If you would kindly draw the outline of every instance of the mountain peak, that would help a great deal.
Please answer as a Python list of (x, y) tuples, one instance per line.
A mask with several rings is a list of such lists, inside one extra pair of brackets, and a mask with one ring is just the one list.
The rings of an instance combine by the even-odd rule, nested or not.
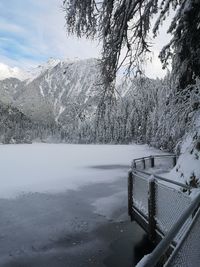
[(51, 57), (50, 57), (47, 62), (44, 63), (39, 65), (36, 67), (32, 68), (28, 71), (29, 75), (28, 83), (32, 81), (41, 75), (46, 71), (53, 68), (61, 62), (59, 59), (55, 59)]
[(54, 67), (61, 62), (59, 59), (56, 59), (52, 57), (50, 57), (47, 62), (42, 65), (43, 66), (47, 67), (45, 68), (50, 68)]

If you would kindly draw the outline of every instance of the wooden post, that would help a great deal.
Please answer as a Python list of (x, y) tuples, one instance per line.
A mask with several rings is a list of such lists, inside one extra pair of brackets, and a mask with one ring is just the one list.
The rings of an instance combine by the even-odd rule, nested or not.
[(151, 156), (151, 167), (154, 168), (155, 166), (155, 161), (153, 156)]
[(128, 214), (131, 218), (131, 221), (133, 221), (133, 174), (131, 170), (130, 170), (128, 174)]
[(155, 217), (156, 211), (155, 194), (155, 182), (154, 178), (150, 178), (149, 185), (148, 205), (148, 212), (149, 230), (149, 237), (150, 241), (154, 242), (156, 238), (156, 224)]
[(175, 155), (173, 158), (173, 167), (176, 165), (177, 161), (177, 159)]

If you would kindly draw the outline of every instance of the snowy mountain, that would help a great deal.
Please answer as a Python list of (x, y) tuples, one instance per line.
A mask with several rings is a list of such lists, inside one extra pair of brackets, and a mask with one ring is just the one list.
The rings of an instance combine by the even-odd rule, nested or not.
[(95, 59), (71, 61), (63, 61), (51, 59), (45, 64), (40, 66), (29, 73), (31, 78), (21, 81), (15, 78), (10, 78), (0, 81), (0, 97), (2, 101), (10, 104), (16, 107), (29, 117), (37, 121), (60, 122), (67, 124), (76, 117), (85, 116), (85, 111), (87, 114), (87, 110), (91, 110), (91, 105), (95, 105), (96, 92), (98, 88), (96, 84), (99, 78), (99, 73), (97, 61)]
[(132, 142), (147, 143), (162, 149), (172, 151), (181, 140), (187, 130), (186, 126), (199, 106), (199, 83), (191, 89), (186, 102), (180, 100), (185, 96), (180, 93), (175, 95), (171, 83), (169, 75), (164, 80), (155, 79), (149, 79), (145, 77), (126, 80), (122, 80), (117, 86), (117, 92), (122, 96), (117, 98), (115, 105), (111, 105), (105, 100), (101, 106), (101, 111), (96, 112), (102, 90), (101, 89), (100, 72), (98, 61), (94, 59), (72, 61), (68, 60), (63, 61), (51, 59), (46, 63), (33, 70), (30, 71), (30, 78), (23, 81), (16, 78), (8, 78), (0, 81), (0, 101), (17, 109), (33, 122), (42, 125), (47, 125), (47, 131), (43, 126), (39, 127), (43, 133), (43, 140), (52, 135), (57, 136), (57, 141), (76, 143), (127, 143)]
[(43, 74), (48, 70), (52, 69), (53, 68), (62, 61), (58, 60), (60, 59), (49, 58), (49, 60), (48, 61), (43, 63), (43, 64), (37, 66), (37, 67), (29, 69), (27, 72), (28, 74), (28, 79), (27, 77), (28, 81), (27, 82), (29, 83)]

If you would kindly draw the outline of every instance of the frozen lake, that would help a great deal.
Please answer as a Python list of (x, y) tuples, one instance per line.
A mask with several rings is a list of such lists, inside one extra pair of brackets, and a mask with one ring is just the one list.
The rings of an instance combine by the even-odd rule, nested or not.
[(145, 236), (143, 231), (135, 223), (130, 223), (127, 214), (127, 172), (132, 159), (153, 154), (162, 153), (145, 145), (84, 145), (48, 144), (33, 144), (31, 145), (0, 145), (0, 152), (1, 171), (0, 204), (0, 266), (53, 266), (58, 267), (63, 266), (67, 267), (90, 266), (131, 266), (132, 262), (138, 259), (140, 252), (134, 253), (133, 246), (137, 251), (141, 251), (138, 247), (141, 243), (144, 249)]
[[(33, 144), (31, 145), (4, 145), (0, 146), (1, 177), (0, 198), (6, 198), (15, 197), (21, 194), (29, 192), (43, 192), (54, 193), (63, 192), (70, 189), (76, 190), (82, 186), (93, 183), (101, 183), (99, 182), (110, 183), (126, 173), (132, 159), (146, 155), (154, 154), (159, 152), (145, 145), (83, 145), (47, 144)], [(120, 168), (116, 168), (118, 164)], [(123, 165), (126, 167), (124, 171)]]

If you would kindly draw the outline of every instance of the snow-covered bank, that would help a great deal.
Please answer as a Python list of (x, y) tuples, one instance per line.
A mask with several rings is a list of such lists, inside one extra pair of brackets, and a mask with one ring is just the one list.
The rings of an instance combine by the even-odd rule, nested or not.
[[(128, 166), (133, 158), (154, 154), (163, 153), (155, 149), (151, 148), (146, 145), (83, 145), (47, 144), (34, 144), (30, 145), (1, 145), (0, 148), (1, 175), (0, 180), (1, 184), (0, 191), (0, 198), (14, 197), (20, 194), (30, 192), (45, 192), (52, 193), (63, 192), (70, 189), (77, 189), (81, 186), (93, 183), (107, 182), (109, 183), (120, 177), (123, 171), (124, 178), (126, 177), (127, 169), (122, 170), (120, 171), (117, 165), (124, 165)], [(114, 168), (108, 169), (104, 172), (103, 165), (114, 165)]]
[(179, 181), (187, 184), (193, 187), (200, 187), (200, 112), (197, 112), (195, 117), (194, 118), (191, 123), (192, 126), (189, 132), (186, 133), (182, 140), (181, 144), (179, 145), (180, 149), (180, 156), (176, 165), (169, 173), (165, 175), (167, 178)]

